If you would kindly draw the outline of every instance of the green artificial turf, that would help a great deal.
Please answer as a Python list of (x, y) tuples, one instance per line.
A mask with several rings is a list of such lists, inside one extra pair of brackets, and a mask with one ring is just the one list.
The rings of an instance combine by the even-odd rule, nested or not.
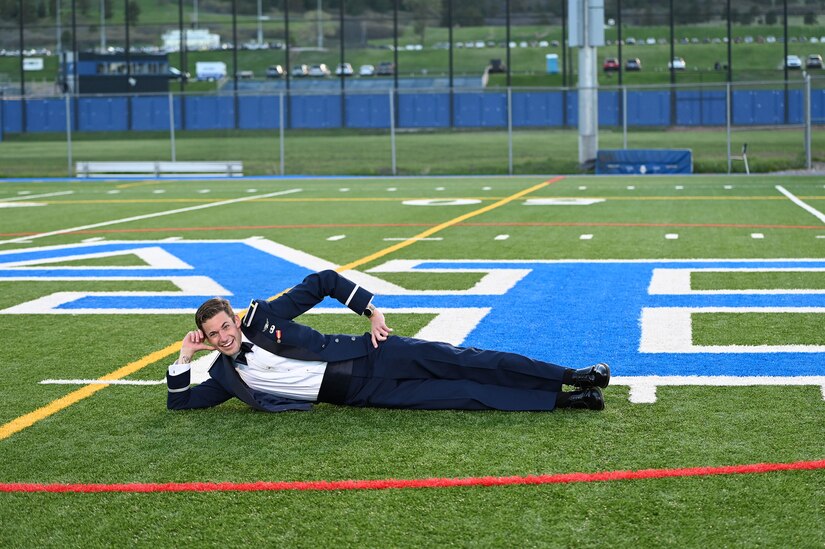
[[(163, 384), (108, 387), (0, 441), (0, 483), (240, 482), (512, 476), (823, 460), (825, 407), (820, 386), (662, 386), (654, 404), (633, 404), (626, 384), (606, 388), (604, 412), (526, 413), (360, 409), (323, 404), (306, 413), (262, 414), (235, 400), (205, 411), (167, 411)], [(116, 494), (0, 494), (0, 545), (7, 547), (189, 546), (400, 547), (463, 546), (502, 547), (821, 547), (825, 542), (825, 479), (821, 470), (530, 486), (337, 491)], [(2, 251), (82, 242), (89, 238), (146, 243), (173, 237), (191, 240), (226, 240), (262, 237), (339, 265), (381, 253), (398, 241), (488, 206), (551, 177), (504, 178), (392, 178), (117, 182), (0, 182), (0, 198), (72, 190), (73, 194), (42, 198), (46, 206), (3, 209), (0, 240), (31, 239), (2, 245)], [(524, 198), (603, 198), (590, 206), (529, 206), (519, 199), (439, 231), (440, 240), (419, 241), (356, 267), (363, 272), (394, 259), (558, 260), (731, 259), (821, 258), (825, 225), (777, 191), (778, 184), (821, 211), (825, 203), (821, 177), (567, 177), (534, 191)], [(43, 379), (87, 379), (103, 376), (180, 340), (193, 326), (192, 314), (0, 314), (0, 329), (4, 333), (0, 427), (82, 387), (39, 384)], [(821, 313), (695, 313), (693, 336), (696, 345), (824, 345)], [(823, 283), (819, 272), (698, 272), (691, 276), (692, 290), (820, 290)], [(171, 291), (175, 287), (164, 281), (0, 281), (0, 309), (65, 291)], [(468, 289), (485, 273), (372, 273), (409, 290)], [(41, 233), (298, 188), (291, 194), (45, 236)], [(324, 332), (363, 333), (369, 324), (357, 315), (309, 314), (298, 319)], [(397, 335), (414, 335), (433, 318), (431, 314), (392, 314), (386, 319)], [(129, 380), (161, 381), (174, 352), (126, 376)], [(140, 266), (135, 255), (64, 262), (54, 266)], [(415, 208), (402, 201), (425, 198), (474, 198), (478, 204)], [(297, 282), (274, 279), (269, 287), (255, 289), (265, 298)], [(817, 366), (821, 353), (810, 353), (810, 364)], [(600, 280), (583, 281), (599, 289)]]

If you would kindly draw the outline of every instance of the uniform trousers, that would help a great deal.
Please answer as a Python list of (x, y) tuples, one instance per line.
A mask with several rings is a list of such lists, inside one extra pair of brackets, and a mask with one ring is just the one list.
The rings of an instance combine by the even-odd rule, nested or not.
[(329, 363), (324, 377), (318, 401), (354, 406), (417, 409), (505, 410), (510, 411), (553, 411), (566, 367), (536, 360), (515, 353), (458, 347), (449, 344), (396, 336), (391, 336), (376, 349), (371, 347), (368, 355), (347, 361)]

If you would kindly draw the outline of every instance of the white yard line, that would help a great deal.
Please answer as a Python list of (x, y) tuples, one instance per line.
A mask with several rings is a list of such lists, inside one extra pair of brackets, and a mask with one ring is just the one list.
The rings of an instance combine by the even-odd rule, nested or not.
[[(719, 387), (766, 386), (820, 386), (823, 400), (825, 400), (825, 376), (740, 376), (629, 376), (625, 377), (615, 376), (611, 379), (610, 387), (621, 386), (629, 386), (629, 401), (633, 404), (652, 404), (658, 401), (657, 391), (658, 387), (667, 386), (683, 387), (688, 386)], [(166, 380), (136, 380), (124, 379), (112, 380), (90, 379), (46, 379), (39, 382), (40, 384), (91, 385), (157, 386), (166, 384)], [(207, 377), (206, 371), (214, 359), (214, 355), (210, 354), (198, 359), (203, 362), (198, 372), (193, 371), (193, 383), (203, 382)]]
[(72, 194), (75, 192), (73, 191), (63, 191), (59, 192), (49, 193), (37, 195), (26, 195), (10, 198), (4, 198), (0, 199), (0, 202), (8, 202), (22, 200), (28, 200), (38, 198), (42, 198)]
[(36, 239), (106, 226), (170, 215), (242, 202), (294, 193), (303, 191), (301, 189), (288, 189), (290, 190), (281, 191), (260, 195), (251, 196), (177, 209), (136, 216), (87, 225), (53, 231), (2, 241), (0, 241), (0, 244), (8, 244), (26, 242)]
[(791, 200), (793, 203), (802, 208), (816, 217), (822, 222), (825, 223), (825, 213), (823, 213), (804, 202), (781, 186), (777, 185), (775, 188), (781, 193)]
[(626, 376), (613, 376), (610, 381), (610, 386), (630, 386), (629, 401), (636, 404), (656, 403), (657, 399), (657, 388), (663, 386), (707, 386), (725, 387), (748, 386), (820, 386), (823, 400), (825, 400), (825, 376)]
[(161, 385), (166, 383), (166, 379), (156, 380), (133, 380), (125, 379), (111, 380), (89, 379), (44, 379), (38, 383), (43, 384), (83, 385), (95, 384), (112, 385), (143, 385), (148, 386)]

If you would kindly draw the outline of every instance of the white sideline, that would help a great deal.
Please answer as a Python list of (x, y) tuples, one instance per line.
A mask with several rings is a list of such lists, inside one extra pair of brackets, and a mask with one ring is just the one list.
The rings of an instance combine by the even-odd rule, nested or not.
[(53, 231), (1, 241), (0, 244), (9, 244), (29, 241), (40, 238), (106, 226), (170, 215), (236, 203), (258, 199), (294, 193), (303, 191), (301, 189), (290, 189), (288, 190), (227, 200), (218, 202), (159, 212), (98, 223)]
[(820, 386), (823, 400), (825, 400), (825, 376), (616, 376), (611, 378), (610, 385), (630, 386), (629, 399), (631, 403), (655, 403), (657, 399), (656, 391), (659, 386), (814, 386)]
[[(634, 404), (651, 404), (657, 401), (657, 387), (662, 386), (815, 386), (820, 386), (823, 401), (825, 398), (825, 376), (800, 376), (796, 377), (756, 376), (746, 377), (726, 376), (617, 376), (611, 379), (610, 386), (630, 386), (629, 401)], [(96, 379), (45, 379), (38, 383), (43, 384), (85, 385), (94, 384), (134, 386), (147, 386), (164, 385), (167, 380), (135, 380), (123, 379), (107, 381)], [(197, 360), (204, 362), (197, 373), (193, 367), (193, 382), (202, 381), (206, 378), (205, 374), (211, 364), (213, 352)]]
[(15, 197), (5, 198), (0, 198), (0, 202), (8, 202), (24, 200), (28, 200), (36, 198), (44, 198), (72, 194), (76, 191), (61, 191), (59, 192), (55, 192), (36, 195), (24, 195)]
[(788, 191), (783, 187), (781, 185), (777, 185), (775, 188), (784, 195), (792, 201), (793, 203), (807, 211), (819, 219), (821, 222), (825, 223), (825, 214), (814, 208), (797, 197)]

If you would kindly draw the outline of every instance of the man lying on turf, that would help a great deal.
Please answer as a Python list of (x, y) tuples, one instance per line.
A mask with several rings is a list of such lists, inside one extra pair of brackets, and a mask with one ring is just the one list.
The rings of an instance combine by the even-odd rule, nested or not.
[[(558, 408), (604, 409), (602, 389), (609, 384), (610, 371), (606, 363), (575, 370), (512, 353), (457, 347), (447, 344), (391, 335), (383, 314), (371, 304), (374, 295), (332, 270), (315, 273), (273, 301), (253, 300), (242, 322), (225, 299), (213, 298), (201, 305), (195, 316), (197, 328), (183, 337), (179, 359), (168, 368), (168, 409), (204, 408), (217, 405), (234, 396), (256, 409), (265, 411), (308, 410), (314, 401), (362, 407), (528, 411), (548, 411)], [(329, 295), (356, 313), (370, 318), (371, 331), (362, 335), (325, 335), (292, 320), (324, 300)], [(190, 362), (196, 352), (216, 349), (221, 353), (209, 369), (209, 380), (190, 387)], [(562, 385), (573, 385), (577, 390), (562, 393)]]

